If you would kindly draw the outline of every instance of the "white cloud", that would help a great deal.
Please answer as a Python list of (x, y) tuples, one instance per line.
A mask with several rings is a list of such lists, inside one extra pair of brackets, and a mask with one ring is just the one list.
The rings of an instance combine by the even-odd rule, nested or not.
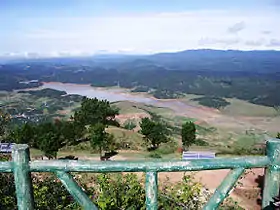
[(21, 37), (17, 43), (17, 50), (43, 52), (69, 52), (73, 51), (92, 52), (103, 50), (114, 52), (127, 49), (133, 50), (136, 52), (147, 52), (172, 51), (201, 48), (230, 49), (240, 49), (244, 50), (255, 49), (280, 49), (278, 42), (276, 37), (280, 37), (280, 26), (278, 22), (280, 15), (274, 12), (266, 12), (244, 13), (233, 11), (214, 11), (199, 11), (176, 13), (169, 13), (147, 14), (109, 17), (81, 18), (54, 18), (31, 20), (22, 20), (23, 24), (25, 28)]

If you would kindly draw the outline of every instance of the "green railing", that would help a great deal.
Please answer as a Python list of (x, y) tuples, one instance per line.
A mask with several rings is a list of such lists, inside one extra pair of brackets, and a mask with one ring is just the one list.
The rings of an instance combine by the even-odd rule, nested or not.
[(73, 179), (69, 172), (146, 172), (146, 209), (153, 210), (157, 209), (157, 195), (158, 183), (157, 172), (191, 171), (210, 170), (221, 169), (232, 169), (231, 171), (216, 190), (213, 195), (203, 209), (216, 209), (227, 196), (245, 169), (254, 168), (266, 168), (262, 204), (262, 209), (274, 209), (271, 205), (272, 198), (278, 195), (280, 180), (280, 140), (274, 139), (266, 142), (266, 156), (243, 157), (233, 158), (221, 158), (185, 161), (137, 161), (110, 161), (106, 162), (100, 161), (64, 160), (30, 161), (29, 154), (29, 149), (27, 145), (15, 145), (12, 152), (12, 161), (8, 162), (0, 162), (0, 172), (12, 172), (14, 175), (17, 199), (17, 205), (19, 210), (30, 210), (34, 209), (33, 191), (31, 181), (30, 172), (54, 172), (77, 202), (86, 209), (98, 209)]

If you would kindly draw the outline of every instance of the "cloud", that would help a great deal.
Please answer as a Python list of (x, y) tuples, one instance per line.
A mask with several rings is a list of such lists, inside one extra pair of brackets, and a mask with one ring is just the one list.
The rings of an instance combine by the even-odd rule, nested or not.
[(66, 53), (71, 52), (91, 53), (102, 50), (110, 52), (116, 52), (126, 49), (131, 49), (136, 53), (171, 51), (176, 51), (188, 49), (208, 48), (221, 49), (239, 49), (243, 50), (258, 49), (280, 49), (278, 42), (274, 37), (280, 37), (280, 29), (278, 22), (280, 15), (279, 13), (267, 12), (262, 11), (251, 13), (249, 12), (214, 10), (204, 11), (177, 12), (167, 13), (155, 13), (124, 15), (70, 18), (61, 18), (55, 17), (31, 19), (29, 18), (21, 18), (21, 27), (17, 28), (17, 32), (12, 36), (2, 30), (0, 34), (0, 51), (7, 52), (26, 51), (46, 53), (49, 52), (62, 52)]
[(222, 39), (208, 38), (203, 38), (201, 39), (200, 39), (198, 43), (202, 46), (212, 44), (222, 44), (227, 46), (229, 45), (233, 45), (241, 42), (241, 40), (237, 38), (226, 38)]
[(255, 40), (253, 40), (245, 41), (245, 45), (255, 47), (261, 46), (265, 45), (266, 40), (262, 38), (261, 39)]
[(228, 27), (227, 31), (230, 33), (237, 33), (245, 29), (246, 25), (245, 26), (245, 22), (242, 21), (242, 22), (235, 23), (235, 24), (229, 27)]
[(264, 30), (260, 32), (263, 34), (268, 35), (272, 33), (272, 31), (268, 30)]
[(33, 39), (66, 39), (64, 38), (70, 39), (74, 39), (79, 38), (80, 34), (71, 32), (72, 33), (67, 33), (66, 31), (56, 30), (52, 30), (38, 29), (40, 30), (35, 30), (30, 32), (24, 35), (28, 38)]
[(280, 39), (271, 39), (268, 44), (267, 46), (272, 47), (280, 47)]

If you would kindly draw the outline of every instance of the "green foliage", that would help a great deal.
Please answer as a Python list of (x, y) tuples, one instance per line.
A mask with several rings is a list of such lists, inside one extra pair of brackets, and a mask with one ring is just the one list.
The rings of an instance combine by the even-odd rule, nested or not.
[(100, 154), (100, 159), (102, 156), (102, 151), (112, 151), (115, 149), (115, 145), (114, 136), (110, 134), (108, 134), (105, 130), (105, 125), (101, 124), (102, 123), (98, 123), (96, 124), (91, 126), (89, 130), (90, 130), (90, 142), (93, 149), (98, 149)]
[(14, 178), (12, 174), (0, 173), (0, 187), (1, 185), (0, 192), (0, 209), (17, 209), (16, 204), (16, 198), (15, 189)]
[(65, 144), (70, 145), (74, 145), (78, 143), (79, 143), (78, 139), (82, 138), (85, 132), (85, 127), (84, 127), (79, 123), (75, 121), (64, 121), (56, 120), (54, 124), (58, 129), (58, 131), (61, 136), (60, 138), (61, 138), (64, 143)]
[[(34, 195), (35, 207), (36, 209), (45, 210), (58, 210), (71, 209), (76, 210), (81, 209), (79, 206), (59, 180), (54, 176), (49, 174), (47, 175), (37, 174), (32, 175), (33, 191)], [(15, 190), (14, 179), (12, 174), (6, 174), (0, 173), (0, 182), (1, 186), (0, 193), (0, 209), (17, 209), (16, 204), (17, 204)], [(89, 192), (90, 190), (83, 184), (79, 185)]]
[(181, 133), (182, 143), (185, 150), (187, 150), (191, 145), (195, 143), (196, 139), (196, 128), (194, 123), (190, 121), (191, 122), (187, 122), (182, 125), (182, 129)]
[(196, 139), (194, 143), (195, 145), (200, 146), (209, 146), (209, 143), (201, 139)]
[(28, 144), (30, 147), (37, 148), (43, 151), (46, 156), (50, 158), (56, 157), (57, 153), (59, 149), (66, 145), (74, 145), (78, 143), (78, 139), (82, 137), (84, 133), (84, 127), (75, 122), (71, 121), (61, 121), (57, 120), (54, 122), (48, 122), (37, 124), (25, 123), (21, 126), (16, 126), (10, 133), (7, 138), (19, 144)]
[(47, 88), (40, 90), (24, 91), (19, 91), (19, 93), (28, 93), (35, 96), (40, 97), (52, 97), (50, 98), (56, 97), (60, 98), (62, 95), (66, 95), (67, 93), (65, 91), (61, 91), (48, 88)]
[(169, 141), (169, 137), (168, 139), (169, 134), (169, 130), (160, 122), (156, 122), (148, 118), (142, 118), (140, 125), (141, 129), (141, 131), (140, 131), (144, 136), (145, 141), (148, 143), (148, 148), (152, 150), (154, 150), (158, 148), (161, 143), (165, 143)]
[(216, 97), (206, 96), (204, 97), (197, 98), (193, 99), (190, 100), (194, 101), (198, 101), (200, 105), (206, 106), (209, 107), (218, 109), (223, 108), (230, 104), (229, 102), (222, 98)]
[(29, 123), (25, 123), (21, 126), (18, 126), (14, 127), (10, 133), (8, 138), (12, 141), (13, 141), (18, 144), (29, 144), (29, 146), (34, 147), (36, 146), (35, 141), (36, 130), (36, 126)]
[(124, 128), (128, 130), (132, 130), (137, 127), (136, 126), (135, 120), (127, 119), (129, 120), (126, 120), (124, 124)]
[(278, 131), (276, 138), (280, 139), (280, 133)]
[(161, 153), (160, 155), (160, 151), (159, 153), (156, 149), (156, 151), (153, 151), (148, 154), (148, 157), (153, 158), (159, 159), (162, 158)]
[(9, 114), (5, 112), (0, 109), (0, 139), (1, 141), (3, 137), (4, 138), (5, 133), (6, 135), (8, 125), (10, 121), (10, 116)]
[(119, 114), (119, 110), (110, 106), (110, 102), (106, 100), (99, 100), (96, 98), (92, 99), (88, 98), (85, 97), (82, 101), (80, 109), (79, 108), (76, 112), (75, 110), (74, 118), (75, 122), (79, 122), (82, 125), (92, 125), (97, 123), (101, 123), (105, 125), (115, 125), (119, 124), (115, 121), (115, 116)]
[(218, 208), (218, 210), (246, 210), (237, 204), (239, 203), (235, 201), (232, 198), (228, 197), (228, 199), (227, 197)]
[(168, 142), (164, 143), (161, 144), (157, 150), (158, 153), (162, 155), (172, 154), (173, 153), (178, 149), (178, 145), (177, 141), (173, 140), (175, 139), (170, 139)]
[[(146, 209), (145, 204), (144, 176), (140, 180), (135, 173), (128, 173), (124, 174), (120, 173), (104, 173), (91, 176), (90, 180), (86, 179), (85, 180), (81, 179), (78, 184), (82, 187), (95, 204), (102, 210), (128, 209), (129, 210), (142, 210)], [(202, 207), (210, 197), (211, 193), (203, 187), (200, 183), (195, 181), (193, 175), (184, 175), (182, 181), (176, 183), (172, 182), (168, 179), (159, 188), (158, 195), (159, 210), (169, 209), (180, 210), (188, 209), (193, 210), (203, 209)], [(50, 209), (54, 210), (71, 209), (75, 210), (82, 209), (75, 201), (59, 180), (50, 174), (40, 174), (36, 173), (32, 175), (32, 179), (35, 205), (36, 209), (48, 210)], [(14, 180), (12, 174), (0, 173), (0, 180), (1, 187), (0, 192), (0, 209), (16, 209), (16, 200)], [(219, 209), (227, 209), (238, 210), (242, 209), (235, 202), (227, 198)], [(87, 182), (93, 183), (92, 187), (88, 187), (84, 184)], [(81, 174), (73, 177), (79, 178), (83, 178)]]
[(106, 210), (125, 209), (136, 210), (145, 210), (145, 192), (143, 187), (139, 181), (136, 174), (127, 174), (123, 175), (119, 174), (101, 174), (96, 177), (95, 183), (95, 190), (96, 202), (100, 210)]
[(56, 126), (52, 123), (46, 123), (39, 125), (37, 129), (36, 130), (36, 138), (38, 142), (39, 143), (37, 143), (40, 150), (43, 151), (45, 156), (49, 158), (56, 158), (58, 150), (63, 147), (63, 139), (61, 138), (61, 134), (59, 131), (58, 127)]
[(195, 181), (193, 177), (190, 175), (184, 175), (182, 181), (180, 182), (175, 183), (171, 183), (169, 180), (165, 181), (165, 185), (160, 193), (160, 197), (159, 201), (160, 205), (160, 209), (166, 209), (164, 208), (168, 207), (171, 209), (177, 210), (184, 209), (202, 209), (203, 206), (209, 198), (210, 196), (210, 192), (209, 192), (203, 188), (203, 187), (200, 183)]

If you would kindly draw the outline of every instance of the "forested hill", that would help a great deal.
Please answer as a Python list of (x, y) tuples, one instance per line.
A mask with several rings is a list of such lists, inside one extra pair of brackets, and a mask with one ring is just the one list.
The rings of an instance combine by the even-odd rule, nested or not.
[(146, 58), (152, 61), (161, 64), (171, 69), (178, 70), (189, 70), (222, 71), (247, 71), (252, 72), (280, 72), (280, 51), (243, 51), (229, 50), (225, 51), (217, 50), (188, 50), (184, 51), (175, 53), (165, 53), (155, 54)]
[[(158, 98), (176, 98), (186, 93), (204, 95), (208, 97), (222, 98), (224, 97), (233, 98), (233, 97), (268, 106), (280, 106), (280, 96), (279, 92), (280, 86), (280, 51), (238, 51), (230, 50), (226, 51), (212, 50), (189, 50), (175, 53), (162, 53), (151, 55), (102, 55), (90, 57), (76, 58), (68, 58), (32, 59), (0, 65), (0, 90), (9, 90), (29, 86), (39, 86), (41, 81), (51, 81), (81, 83), (89, 83), (95, 86), (112, 86), (119, 85), (126, 88), (132, 88), (134, 92), (148, 91)], [(38, 83), (19, 83), (27, 80), (39, 80)]]
[[(161, 53), (149, 55), (125, 55), (111, 54), (97, 55), (89, 57), (58, 58), (24, 59), (18, 60), (14, 60), (13, 63), (36, 64), (40, 63), (58, 65), (80, 65), (96, 67), (112, 68), (120, 70), (127, 69), (126, 70), (137, 67), (147, 67), (154, 68), (161, 67), (168, 70), (193, 71), (225, 71), (229, 72), (234, 71), (257, 72), (268, 73), (280, 72), (280, 51), (258, 51), (218, 50), (205, 49), (203, 50), (188, 50), (179, 52), (167, 53)], [(145, 68), (140, 70), (146, 70)], [(1, 65), (1, 58), (0, 63)]]

